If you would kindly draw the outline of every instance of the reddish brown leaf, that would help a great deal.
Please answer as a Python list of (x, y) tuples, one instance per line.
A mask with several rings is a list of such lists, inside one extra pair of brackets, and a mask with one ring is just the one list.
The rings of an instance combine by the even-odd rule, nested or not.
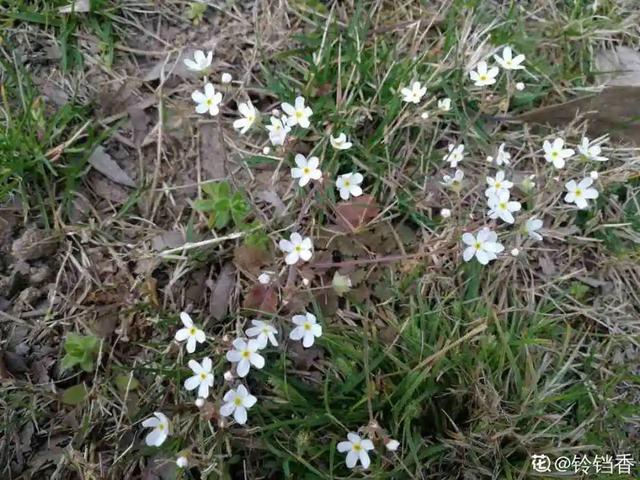
[(233, 261), (238, 269), (252, 274), (257, 275), (263, 267), (269, 263), (270, 259), (269, 253), (261, 249), (255, 247), (244, 245), (234, 248), (234, 257)]
[(245, 298), (243, 308), (250, 310), (253, 310), (266, 313), (275, 313), (277, 309), (278, 299), (277, 293), (273, 287), (266, 285), (257, 284), (251, 289)]
[(336, 207), (337, 221), (338, 225), (347, 231), (354, 232), (377, 216), (380, 210), (374, 197), (370, 195), (364, 195), (349, 201), (339, 203)]

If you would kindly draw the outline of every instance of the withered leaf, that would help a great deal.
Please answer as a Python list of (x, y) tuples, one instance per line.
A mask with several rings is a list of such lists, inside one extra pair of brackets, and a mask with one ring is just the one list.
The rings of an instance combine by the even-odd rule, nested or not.
[(553, 126), (564, 126), (575, 120), (579, 116), (583, 119), (588, 121), (587, 129), (590, 135), (597, 136), (608, 134), (614, 139), (629, 142), (640, 145), (640, 86), (611, 86), (605, 88), (598, 94), (582, 97), (560, 104), (544, 107), (513, 117), (513, 120), (518, 121), (545, 124)]
[(225, 162), (226, 154), (222, 140), (220, 131), (217, 123), (208, 122), (200, 124), (200, 147), (201, 165), (209, 180), (222, 179), (226, 177), (226, 171)]
[(277, 309), (278, 301), (277, 291), (271, 286), (258, 284), (251, 288), (244, 301), (243, 308), (266, 313), (275, 313)]
[(226, 315), (235, 285), (235, 268), (233, 264), (229, 262), (223, 266), (217, 278), (216, 283), (211, 296), (210, 312), (215, 319), (220, 320)]
[(233, 260), (236, 266), (241, 270), (255, 275), (266, 265), (270, 262), (269, 253), (262, 249), (246, 245), (240, 245), (234, 249), (234, 256)]
[(370, 195), (363, 195), (352, 200), (339, 203), (336, 207), (337, 221), (338, 225), (348, 231), (354, 232), (373, 219), (379, 214), (380, 210), (374, 197)]
[(129, 176), (111, 157), (104, 149), (102, 146), (98, 146), (89, 157), (88, 162), (98, 171), (114, 182), (130, 187), (136, 187), (135, 183)]
[(595, 68), (597, 72), (596, 76), (597, 81), (608, 85), (640, 86), (640, 52), (634, 49), (622, 45), (609, 49), (604, 49), (597, 51), (594, 58)]

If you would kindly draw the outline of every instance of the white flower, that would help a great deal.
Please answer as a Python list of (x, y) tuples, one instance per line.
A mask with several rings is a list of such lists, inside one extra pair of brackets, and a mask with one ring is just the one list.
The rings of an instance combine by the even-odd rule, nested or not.
[(476, 236), (470, 233), (464, 233), (462, 237), (463, 242), (467, 245), (463, 253), (463, 258), (467, 263), (475, 256), (480, 264), (484, 265), (497, 258), (496, 254), (502, 252), (504, 249), (503, 245), (498, 242), (497, 234), (486, 227), (485, 227), (478, 232)]
[(296, 167), (291, 169), (291, 175), (293, 179), (299, 178), (299, 186), (304, 186), (312, 180), (319, 180), (322, 176), (322, 171), (318, 168), (319, 164), (319, 160), (318, 157), (313, 156), (308, 159), (303, 154), (296, 154), (295, 159)]
[(553, 163), (554, 167), (559, 169), (564, 167), (566, 159), (570, 158), (575, 153), (573, 149), (564, 149), (564, 140), (561, 138), (557, 138), (551, 143), (545, 140), (543, 144), (543, 149), (545, 153), (545, 160), (549, 163)]
[(486, 160), (490, 163), (495, 160), (496, 165), (500, 166), (503, 164), (510, 164), (511, 154), (505, 150), (506, 146), (503, 142), (499, 147), (496, 157), (488, 156)]
[(259, 343), (255, 340), (246, 340), (238, 338), (232, 342), (234, 349), (227, 352), (226, 357), (227, 360), (233, 363), (237, 363), (237, 373), (240, 378), (245, 377), (249, 372), (251, 365), (258, 369), (263, 369), (265, 362), (264, 357), (257, 352), (259, 349)]
[(278, 118), (272, 115), (270, 118), (271, 125), (266, 125), (265, 127), (269, 132), (269, 136), (271, 143), (275, 146), (284, 144), (287, 134), (291, 129), (286, 120), (286, 118)]
[(266, 348), (269, 341), (274, 347), (279, 345), (275, 337), (278, 332), (270, 323), (258, 320), (252, 320), (253, 327), (248, 328), (244, 333), (249, 337), (254, 337), (258, 344), (258, 348), (262, 349)]
[(238, 104), (238, 109), (243, 118), (234, 121), (233, 124), (234, 129), (239, 130), (241, 134), (246, 133), (249, 129), (255, 122), (257, 117), (257, 113), (255, 108), (251, 102), (246, 102)]
[(578, 150), (581, 155), (587, 159), (593, 161), (599, 161), (603, 162), (609, 159), (605, 156), (600, 156), (602, 150), (600, 144), (596, 144), (590, 145), (589, 139), (586, 137), (582, 137), (581, 143), (578, 147)]
[(186, 340), (187, 342), (186, 348), (188, 353), (193, 353), (196, 348), (196, 343), (203, 343), (206, 339), (205, 333), (194, 324), (190, 316), (185, 312), (181, 312), (180, 318), (185, 328), (180, 329), (176, 332), (175, 339), (181, 342)]
[(145, 442), (148, 446), (161, 446), (169, 435), (169, 420), (162, 412), (154, 412), (154, 416), (143, 421), (142, 426), (146, 428), (153, 428), (153, 430), (146, 435)]
[(203, 407), (205, 403), (205, 399), (203, 398), (197, 398), (194, 403), (197, 408), (201, 408)]
[(214, 376), (212, 372), (212, 361), (209, 357), (205, 357), (201, 364), (194, 360), (189, 360), (188, 365), (194, 374), (193, 376), (185, 380), (184, 385), (185, 389), (190, 391), (198, 388), (198, 397), (205, 399), (209, 397), (209, 388), (213, 386), (214, 380)]
[(451, 99), (449, 98), (445, 98), (438, 100), (437, 105), (438, 109), (439, 109), (444, 112), (450, 111), (451, 109)]
[(456, 168), (458, 164), (463, 161), (464, 157), (464, 151), (465, 147), (462, 143), (456, 146), (453, 144), (448, 144), (448, 152), (443, 159), (445, 162), (449, 162), (451, 168)]
[(192, 93), (192, 99), (196, 104), (195, 111), (200, 114), (207, 113), (207, 112), (212, 116), (216, 116), (219, 112), (219, 106), (222, 100), (222, 93), (215, 91), (215, 87), (210, 83), (206, 83), (204, 87), (204, 93), (197, 90)]
[(412, 82), (411, 88), (402, 88), (400, 92), (403, 98), (401, 99), (406, 102), (417, 104), (421, 101), (422, 97), (426, 94), (426, 87), (422, 87), (420, 82)]
[(223, 400), (224, 404), (220, 407), (220, 416), (227, 417), (232, 415), (238, 424), (244, 425), (247, 420), (247, 409), (250, 409), (257, 402), (257, 398), (249, 393), (244, 385), (240, 385), (235, 389), (231, 389), (224, 395)]
[(440, 214), (442, 218), (449, 218), (451, 215), (451, 210), (446, 208), (442, 208), (444, 209), (441, 209)]
[(292, 233), (289, 240), (284, 239), (280, 240), (279, 245), (280, 250), (286, 253), (285, 262), (286, 264), (291, 265), (297, 263), (300, 259), (305, 262), (311, 260), (313, 247), (312, 240), (308, 237), (303, 239), (299, 233)]
[(291, 127), (298, 125), (303, 128), (309, 128), (310, 124), (309, 118), (313, 113), (311, 108), (305, 106), (305, 98), (299, 95), (295, 100), (295, 106), (288, 103), (283, 103), (281, 106), (282, 110), (288, 115), (288, 123)]
[(521, 210), (521, 204), (516, 201), (509, 201), (510, 193), (508, 190), (502, 190), (498, 193), (490, 196), (488, 199), (489, 212), (488, 213), (490, 218), (494, 219), (499, 218), (505, 222), (511, 224), (513, 224), (515, 220), (512, 213)]
[(521, 187), (525, 192), (529, 192), (533, 190), (536, 186), (534, 180), (536, 175), (532, 174), (527, 177), (524, 178), (521, 183)]
[(470, 77), (476, 86), (487, 86), (496, 83), (496, 76), (498, 75), (499, 71), (498, 67), (493, 66), (490, 69), (485, 61), (482, 61), (478, 63), (476, 71), (470, 71)]
[(344, 133), (340, 133), (337, 137), (330, 136), (330, 142), (333, 147), (338, 150), (346, 150), (352, 147), (352, 143), (348, 141), (346, 136)]
[(232, 75), (226, 72), (224, 72), (221, 77), (221, 81), (223, 84), (227, 84), (232, 82), (233, 78)]
[(511, 253), (512, 256), (516, 257), (520, 254), (520, 250), (517, 248), (513, 248), (510, 253)]
[(495, 179), (491, 177), (486, 177), (487, 184), (489, 185), (489, 188), (485, 190), (485, 196), (489, 197), (497, 195), (501, 192), (509, 193), (509, 189), (513, 187), (513, 183), (505, 179), (505, 172), (501, 170), (496, 173)]
[(228, 370), (223, 374), (223, 378), (224, 378), (226, 382), (230, 382), (235, 378), (232, 372)]
[(363, 192), (360, 186), (363, 180), (363, 176), (357, 172), (351, 172), (343, 175), (339, 175), (336, 180), (336, 187), (338, 188), (340, 196), (343, 200), (348, 200), (351, 195), (355, 197), (361, 196)]
[(271, 151), (271, 148), (269, 146), (265, 146), (262, 151), (264, 155), (269, 155)]
[(520, 70), (525, 68), (522, 63), (525, 59), (525, 55), (521, 54), (517, 55), (513, 57), (512, 49), (508, 46), (505, 46), (502, 52), (502, 57), (495, 55), (494, 56), (495, 61), (503, 68), (506, 70)]
[(301, 339), (303, 340), (303, 347), (308, 348), (312, 346), (315, 340), (315, 337), (320, 337), (322, 334), (322, 327), (317, 323), (316, 318), (313, 314), (306, 312), (304, 315), (294, 315), (292, 318), (293, 323), (297, 326), (290, 332), (289, 339), (297, 341)]
[(420, 113), (420, 117), (425, 120), (429, 118), (429, 112), (425, 112), (427, 111)]
[(523, 229), (526, 234), (531, 238), (540, 242), (543, 238), (541, 234), (537, 232), (543, 225), (543, 221), (534, 217), (530, 217), (525, 223)]
[(268, 285), (271, 281), (271, 277), (269, 273), (263, 272), (258, 276), (258, 280), (260, 284), (264, 285)]
[(194, 60), (186, 58), (183, 60), (188, 69), (195, 71), (202, 71), (206, 69), (210, 66), (212, 62), (213, 53), (214, 52), (210, 51), (205, 55), (204, 51), (198, 50), (194, 52)]
[(593, 180), (597, 180), (599, 177), (599, 173), (596, 171), (591, 171), (589, 175)]
[(183, 456), (179, 456), (176, 460), (176, 464), (178, 468), (182, 468), (183, 469), (188, 467), (188, 460), (186, 456), (182, 455)]
[(450, 188), (454, 190), (459, 190), (461, 186), (464, 177), (464, 173), (461, 169), (457, 169), (453, 177), (448, 175), (444, 175), (441, 184), (446, 187)]
[(385, 444), (386, 449), (393, 452), (397, 450), (398, 449), (400, 444), (397, 440), (389, 438)]
[(359, 461), (364, 469), (368, 468), (370, 464), (370, 459), (367, 452), (374, 449), (374, 446), (371, 440), (367, 439), (363, 439), (357, 434), (353, 432), (349, 432), (347, 435), (348, 440), (346, 441), (339, 442), (336, 449), (341, 453), (347, 453), (346, 458), (346, 464), (348, 468), (354, 468)]
[(522, 82), (517, 82), (515, 85), (516, 90), (521, 91), (523, 91), (525, 88), (525, 84)]
[(567, 203), (575, 203), (579, 209), (584, 209), (588, 207), (587, 199), (596, 199), (598, 196), (598, 191), (594, 188), (589, 188), (593, 183), (593, 179), (586, 177), (577, 184), (574, 180), (569, 181), (565, 186), (568, 192), (564, 198)]

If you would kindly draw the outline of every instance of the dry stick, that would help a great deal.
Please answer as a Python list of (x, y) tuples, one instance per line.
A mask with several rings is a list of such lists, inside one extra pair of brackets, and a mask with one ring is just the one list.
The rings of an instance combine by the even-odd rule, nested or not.
[(246, 232), (236, 232), (226, 236), (205, 240), (197, 242), (190, 242), (186, 243), (181, 246), (165, 250), (159, 253), (159, 256), (163, 257), (179, 252), (183, 252), (197, 248), (205, 246), (212, 245), (223, 242), (229, 240), (234, 240), (242, 237), (257, 229), (253, 229)]
[(453, 342), (449, 343), (439, 351), (435, 353), (428, 357), (417, 365), (413, 370), (418, 370), (426, 367), (430, 367), (430, 365), (443, 356), (450, 350), (455, 347), (469, 339), (478, 335), (484, 331), (487, 327), (487, 323), (484, 323), (475, 328), (457, 340)]

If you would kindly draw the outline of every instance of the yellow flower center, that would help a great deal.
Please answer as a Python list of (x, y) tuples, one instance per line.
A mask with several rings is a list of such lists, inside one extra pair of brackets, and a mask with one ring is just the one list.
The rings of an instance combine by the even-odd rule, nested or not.
[(583, 193), (581, 189), (576, 189), (575, 192), (575, 196), (578, 197), (582, 196), (582, 192)]
[(343, 184), (345, 188), (346, 186), (347, 188), (350, 187), (350, 181), (348, 180), (344, 180)]
[(309, 331), (310, 331), (312, 326), (311, 325), (310, 323), (305, 323), (303, 326), (304, 330)]
[(201, 380), (205, 380), (206, 379), (206, 375), (203, 371), (203, 373), (200, 373), (199, 377), (200, 375)]
[(507, 204), (504, 202), (500, 202), (499, 204), (499, 208), (504, 210), (507, 209)]
[(266, 327), (265, 326), (262, 330), (262, 333), (267, 334), (269, 333), (269, 329)]
[(246, 359), (248, 359), (250, 356), (251, 352), (247, 350), (245, 350), (241, 352), (241, 356)]
[(302, 251), (302, 247), (300, 245), (296, 245), (294, 248), (294, 250), (298, 253), (300, 253)]
[(205, 103), (206, 103), (207, 106), (211, 106), (213, 104), (213, 100), (211, 99), (207, 99)]
[(481, 244), (480, 242), (476, 242), (474, 246), (474, 247), (476, 250), (480, 250), (482, 245)]
[(195, 327), (191, 327), (189, 330), (189, 334), (192, 336), (194, 336), (195, 335), (197, 330), (196, 329)]
[(295, 113), (295, 117), (298, 119), (302, 118), (304, 115), (303, 111), (299, 110), (296, 110)]
[(498, 181), (496, 181), (495, 184), (495, 188), (500, 189), (501, 187), (501, 183)]
[(359, 452), (363, 449), (362, 448), (360, 443), (354, 443), (352, 449), (353, 447), (353, 451), (358, 452)]
[(237, 406), (241, 406), (242, 404), (242, 399), (240, 397), (236, 397), (234, 400), (234, 404)]
[(479, 77), (479, 78), (481, 81), (485, 81), (488, 80), (488, 76), (484, 74), (481, 74)]
[(508, 60), (504, 63), (508, 66), (511, 66), (512, 64), (512, 60)]
[(309, 167), (304, 167), (303, 170), (303, 174), (308, 175), (310, 174), (311, 170)]
[(555, 151), (554, 151), (552, 152), (551, 153), (551, 157), (556, 158), (559, 156), (559, 152)]
[(164, 424), (160, 423), (162, 424), (159, 424), (157, 428), (161, 431), (163, 431), (165, 427)]

